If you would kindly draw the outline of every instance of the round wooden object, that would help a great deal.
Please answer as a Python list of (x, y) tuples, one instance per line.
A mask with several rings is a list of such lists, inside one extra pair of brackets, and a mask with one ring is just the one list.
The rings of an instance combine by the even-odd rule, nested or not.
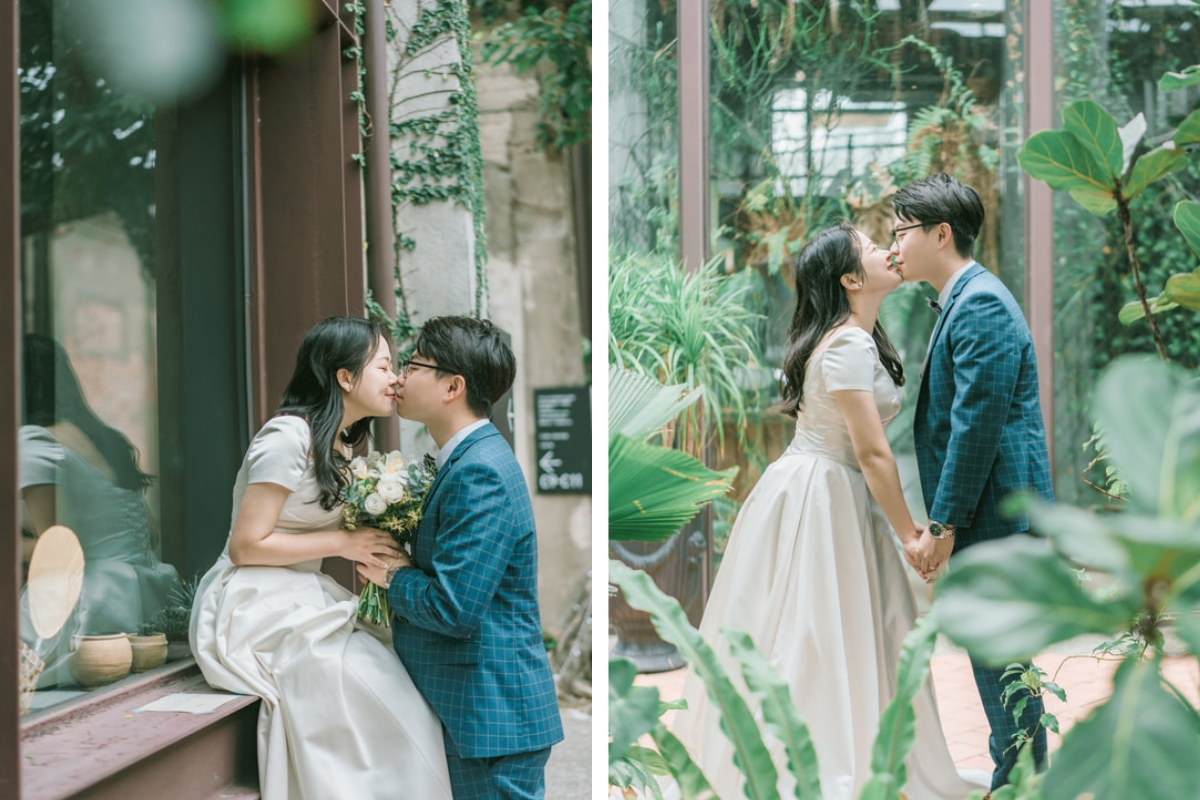
[(84, 555), (78, 539), (70, 529), (57, 525), (49, 528), (38, 538), (30, 563), (27, 586), (31, 622), (38, 636), (44, 639), (51, 637), (63, 627), (79, 599), (83, 583), (84, 567)]

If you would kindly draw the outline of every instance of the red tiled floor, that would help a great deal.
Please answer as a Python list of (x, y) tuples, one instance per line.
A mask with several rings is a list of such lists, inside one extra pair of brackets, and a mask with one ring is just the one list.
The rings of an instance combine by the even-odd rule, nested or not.
[[(953, 758), (959, 768), (992, 771), (987, 741), (989, 730), (966, 654), (952, 652), (937, 655), (932, 659), (931, 670), (944, 731)], [(1048, 695), (1046, 711), (1057, 716), (1062, 734), (1111, 695), (1113, 674), (1118, 664), (1118, 660), (1099, 660), (1093, 656), (1058, 653), (1044, 653), (1034, 659), (1034, 663), (1065, 690), (1067, 703)], [(1200, 669), (1195, 658), (1165, 658), (1164, 675), (1200, 708)], [(665, 673), (638, 675), (637, 684), (658, 687), (663, 700), (677, 700), (682, 693), (685, 670), (680, 669)], [(1062, 736), (1049, 732), (1049, 746), (1052, 751), (1060, 746)], [(669, 725), (674, 712), (668, 712), (663, 719)]]

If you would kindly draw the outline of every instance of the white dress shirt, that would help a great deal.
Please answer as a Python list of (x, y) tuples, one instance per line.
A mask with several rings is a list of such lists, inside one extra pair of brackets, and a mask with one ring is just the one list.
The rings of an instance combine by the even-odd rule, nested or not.
[(446, 463), (453, 452), (456, 448), (468, 435), (488, 422), (489, 420), (485, 418), (476, 421), (459, 430), (438, 452), (436, 456), (436, 464), (439, 469)]

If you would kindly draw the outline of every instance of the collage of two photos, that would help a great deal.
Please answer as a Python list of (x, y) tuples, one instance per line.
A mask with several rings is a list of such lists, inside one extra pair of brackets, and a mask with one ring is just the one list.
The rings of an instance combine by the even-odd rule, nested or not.
[(1200, 3), (1190, 0), (197, 0), (14, 0), (0, 16), (0, 45), (12, 77), (0, 90), (0, 150), (8, 154), (0, 243), (12, 257), (0, 294), (14, 321), (1, 335), (0, 509), (14, 534), (0, 554), (0, 798), (555, 800), (797, 797), (832, 800), (1132, 800), (1195, 797), (1200, 781), (1200, 505), (1200, 333)]

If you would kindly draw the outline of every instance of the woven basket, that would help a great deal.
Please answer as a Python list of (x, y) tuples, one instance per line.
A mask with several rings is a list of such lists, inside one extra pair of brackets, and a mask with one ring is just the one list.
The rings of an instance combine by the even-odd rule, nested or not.
[(22, 641), (20, 647), (19, 701), (22, 715), (30, 712), (35, 689), (39, 678), (45, 665), (40, 657)]

